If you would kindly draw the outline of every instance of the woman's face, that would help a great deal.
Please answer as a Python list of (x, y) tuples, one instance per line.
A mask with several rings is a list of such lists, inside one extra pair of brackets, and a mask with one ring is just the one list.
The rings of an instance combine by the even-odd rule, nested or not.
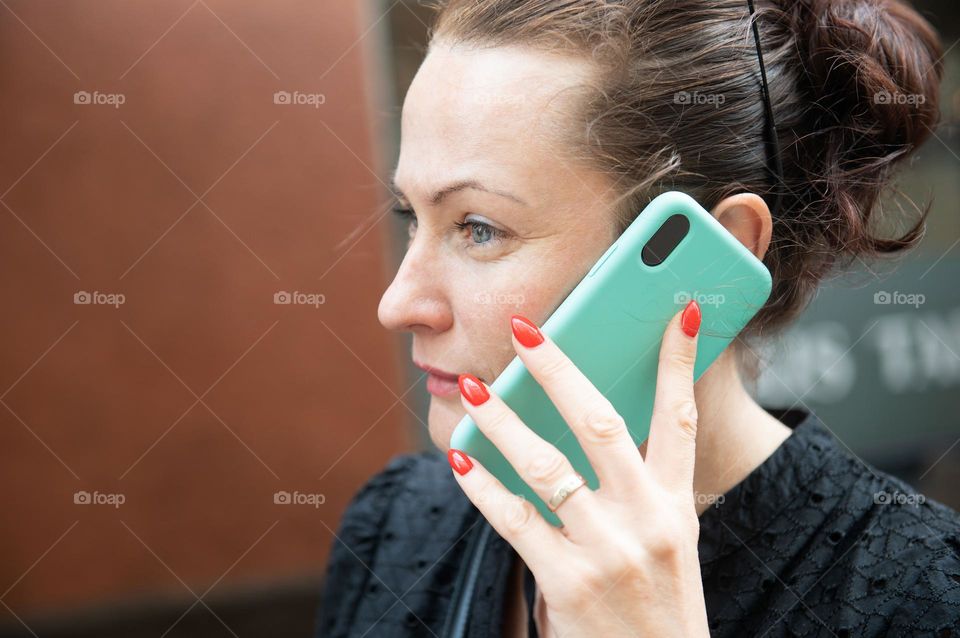
[(455, 377), (468, 372), (490, 384), (514, 357), (509, 316), (518, 312), (541, 325), (616, 238), (612, 206), (614, 195), (610, 178), (563, 157), (553, 132), (571, 124), (572, 95), (562, 93), (587, 79), (590, 70), (585, 61), (562, 58), (520, 48), (456, 49), (435, 42), (408, 90), (402, 112), (400, 155), (394, 180), (400, 207), (413, 209), (407, 253), (379, 305), (379, 319), (386, 328), (413, 333), (411, 358), (419, 367), (437, 369), (428, 377), (430, 437), (441, 450), (447, 450), (453, 428), (464, 414)]

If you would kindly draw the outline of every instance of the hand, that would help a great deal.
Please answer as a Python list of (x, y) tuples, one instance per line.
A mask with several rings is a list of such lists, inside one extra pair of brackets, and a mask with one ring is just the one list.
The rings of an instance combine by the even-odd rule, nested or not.
[[(509, 542), (532, 572), (541, 592), (543, 608), (537, 622), (540, 635), (566, 638), (605, 636), (709, 636), (697, 547), (699, 528), (693, 485), (697, 413), (692, 384), (700, 310), (693, 301), (667, 325), (660, 352), (654, 411), (645, 459), (633, 441), (622, 418), (602, 393), (584, 376), (551, 339), (520, 315), (512, 317), (513, 345), (528, 370), (546, 392), (579, 441), (600, 481), (597, 491), (585, 485), (572, 492), (556, 511), (564, 527), (551, 526), (530, 502), (513, 495), (477, 461), (452, 448), (448, 454), (459, 485), (503, 539)], [(475, 376), (460, 376), (461, 402), (483, 433), (499, 449), (524, 480), (545, 502), (551, 498), (559, 481), (576, 471), (560, 451), (529, 429), (509, 407)]]

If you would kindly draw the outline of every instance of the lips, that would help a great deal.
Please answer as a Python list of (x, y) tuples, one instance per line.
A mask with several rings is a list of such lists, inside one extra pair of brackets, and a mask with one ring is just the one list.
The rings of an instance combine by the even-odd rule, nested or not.
[(414, 361), (414, 364), (428, 373), (427, 386), (427, 391), (436, 396), (450, 396), (459, 393), (458, 381), (459, 375), (455, 373), (448, 372), (441, 369)]

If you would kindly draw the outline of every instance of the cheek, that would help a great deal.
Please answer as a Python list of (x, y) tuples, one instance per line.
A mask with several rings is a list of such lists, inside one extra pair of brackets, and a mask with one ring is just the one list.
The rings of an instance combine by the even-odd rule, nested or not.
[(498, 301), (495, 293), (476, 295), (468, 295), (459, 300), (455, 308), (456, 324), (459, 320), (459, 329), (464, 339), (464, 346), (467, 352), (464, 362), (469, 369), (489, 383), (506, 365), (515, 353), (510, 342), (510, 330), (509, 317), (517, 311), (512, 304)]
[(466, 291), (458, 296), (454, 304), (455, 321), (467, 341), (468, 359), (474, 372), (490, 383), (516, 355), (511, 340), (510, 317), (515, 314), (524, 315), (539, 325), (543, 323), (559, 302), (563, 293), (554, 286), (544, 285), (538, 282), (525, 282), (513, 277), (511, 283), (486, 284), (472, 292)]
[[(514, 314), (524, 315), (540, 326), (560, 303), (567, 292), (569, 281), (555, 269), (542, 275), (530, 268), (495, 274), (489, 271), (482, 280), (474, 273), (456, 273), (456, 281), (461, 282), (450, 298), (458, 341), (466, 354), (455, 359), (474, 374), (491, 383), (516, 355), (511, 339), (510, 317)], [(465, 412), (457, 396), (451, 401), (431, 399), (429, 413), (429, 429), (432, 440), (442, 450), (448, 449), (452, 431)]]

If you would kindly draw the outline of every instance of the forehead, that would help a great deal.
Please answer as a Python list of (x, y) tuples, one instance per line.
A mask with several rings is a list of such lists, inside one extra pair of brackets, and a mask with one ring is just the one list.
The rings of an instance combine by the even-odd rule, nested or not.
[(586, 60), (565, 56), (553, 55), (526, 48), (510, 47), (468, 48), (435, 42), (411, 84), (404, 102), (401, 124), (401, 146), (395, 181), (403, 188), (427, 188), (441, 180), (472, 177), (480, 170), (486, 176), (525, 180), (556, 159), (558, 132), (569, 126), (576, 100), (576, 88), (589, 79), (591, 70)]

